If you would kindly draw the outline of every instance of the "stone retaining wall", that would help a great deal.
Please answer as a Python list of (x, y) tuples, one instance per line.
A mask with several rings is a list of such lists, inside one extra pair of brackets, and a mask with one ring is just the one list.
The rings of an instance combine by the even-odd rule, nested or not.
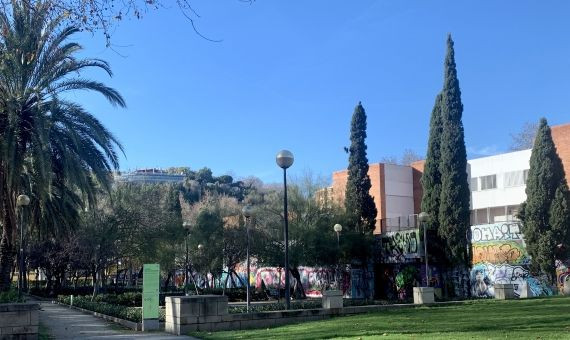
[[(166, 297), (166, 318), (165, 331), (178, 335), (184, 335), (194, 331), (213, 331), (236, 330), (255, 328), (265, 328), (294, 323), (326, 319), (335, 316), (357, 314), (404, 308), (414, 308), (418, 306), (410, 304), (358, 306), (338, 308), (278, 311), (232, 314), (227, 314), (227, 297), (219, 296), (215, 297), (201, 296), (201, 301), (196, 297)], [(444, 302), (424, 305), (444, 305), (457, 304), (462, 302)]]
[(13, 303), (9, 304), (0, 304), (0, 339), (38, 339), (39, 315), (39, 304), (33, 303)]

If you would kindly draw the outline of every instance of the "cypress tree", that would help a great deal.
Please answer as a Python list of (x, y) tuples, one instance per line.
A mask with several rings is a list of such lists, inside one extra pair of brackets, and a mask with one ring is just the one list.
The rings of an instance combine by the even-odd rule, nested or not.
[[(553, 237), (552, 249), (554, 249), (554, 254), (551, 258), (556, 257), (562, 260), (569, 258), (570, 242), (570, 191), (564, 178), (560, 183), (557, 189), (549, 211), (549, 222), (553, 233), (552, 237)], [(551, 270), (546, 272), (554, 273), (555, 269), (554, 263), (551, 262), (549, 268)]]
[(528, 252), (532, 259), (532, 269), (552, 277), (554, 269), (554, 255), (556, 243), (563, 242), (567, 239), (568, 217), (568, 188), (566, 184), (562, 163), (557, 153), (546, 119), (542, 118), (540, 121), (530, 160), (530, 167), (526, 187), (527, 199), (521, 209), (520, 217), (523, 223), (523, 230)]
[(441, 189), (441, 175), (439, 169), (439, 165), (441, 160), (440, 151), (442, 129), (441, 112), (441, 94), (437, 94), (434, 106), (432, 110), (430, 121), (430, 129), (428, 141), (428, 148), (423, 173), (421, 178), (421, 182), (423, 190), (422, 202), (421, 203), (422, 211), (429, 214), (429, 219), (428, 224), (430, 229), (436, 230), (438, 225), (439, 204)]
[(470, 207), (470, 195), (467, 172), (467, 160), (462, 120), (463, 106), (461, 100), (461, 95), (454, 57), (454, 42), (448, 34), (447, 45), (447, 54), (445, 60), (445, 74), (441, 100), (442, 130), (440, 151), (441, 155), (440, 169), (441, 177), (441, 188), (439, 212), (439, 223), (438, 234), (445, 241), (448, 260), (454, 264), (469, 265), (470, 261), (469, 257), (467, 233), (469, 227)]
[(367, 147), (365, 143), (366, 135), (366, 113), (360, 102), (355, 108), (352, 118), (351, 125), (349, 156), (348, 177), (346, 188), (345, 207), (352, 225), (356, 231), (369, 232), (374, 231), (377, 211), (373, 198), (370, 194), (371, 182), (368, 173), (369, 167), (366, 152)]
[(439, 223), (439, 210), (441, 190), (441, 175), (439, 167), (441, 160), (441, 138), (443, 130), (441, 112), (441, 102), (442, 98), (441, 93), (436, 96), (435, 102), (431, 113), (427, 155), (421, 180), (423, 190), (422, 203), (421, 201), (422, 212), (427, 212), (430, 218), (426, 221), (428, 244), (430, 248), (429, 253), (430, 257), (435, 259), (437, 262), (442, 263), (446, 262), (445, 252), (444, 251), (445, 245), (437, 234)]

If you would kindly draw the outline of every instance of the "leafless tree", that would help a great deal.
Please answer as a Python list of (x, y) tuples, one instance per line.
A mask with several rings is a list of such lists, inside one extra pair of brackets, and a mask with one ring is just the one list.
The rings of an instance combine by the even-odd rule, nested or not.
[(381, 158), (380, 162), (388, 164), (403, 165), (409, 166), (410, 165), (414, 162), (423, 159), (422, 157), (413, 150), (411, 149), (405, 149), (403, 153), (401, 158), (399, 159), (395, 156), (386, 156), (382, 158)]
[(535, 137), (538, 126), (538, 122), (525, 122), (520, 131), (511, 135), (512, 139), (510, 149), (512, 151), (517, 151), (522, 150), (529, 149), (533, 147)]
[[(6, 13), (10, 13), (12, 1), (20, 1), (26, 4), (32, 8), (36, 7), (39, 3), (49, 3), (51, 8), (52, 16), (65, 18), (65, 21), (90, 32), (94, 32), (98, 31), (102, 32), (106, 40), (107, 46), (110, 46), (111, 36), (114, 31), (120, 22), (130, 18), (141, 19), (151, 11), (166, 8), (172, 6), (176, 6), (188, 21), (197, 35), (209, 41), (219, 42), (220, 40), (213, 39), (208, 37), (199, 30), (196, 23), (201, 17), (197, 9), (193, 5), (194, 1), (190, 0), (0, 0), (0, 8)], [(256, 0), (237, 0), (246, 3), (251, 3)]]
[(423, 159), (420, 155), (413, 150), (411, 149), (405, 149), (402, 156), (400, 164), (403, 165), (410, 165), (415, 162)]

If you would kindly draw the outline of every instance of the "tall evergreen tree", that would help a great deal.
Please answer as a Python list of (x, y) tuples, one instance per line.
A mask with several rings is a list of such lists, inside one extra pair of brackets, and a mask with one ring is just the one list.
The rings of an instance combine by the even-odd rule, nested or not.
[[(554, 254), (551, 258), (557, 257), (560, 259), (567, 259), (570, 254), (570, 192), (566, 182), (563, 178), (557, 189), (549, 211), (549, 221), (553, 234), (553, 241), (551, 250), (554, 249)], [(555, 268), (554, 263), (550, 262), (551, 266), (548, 267), (550, 273), (554, 274)]]
[(440, 170), (441, 176), (441, 190), (439, 212), (439, 223), (438, 234), (447, 243), (447, 256), (450, 263), (468, 265), (470, 261), (469, 257), (467, 233), (469, 227), (470, 207), (470, 194), (467, 173), (467, 160), (462, 120), (463, 106), (461, 100), (461, 95), (454, 57), (454, 44), (450, 34), (448, 35), (447, 44), (447, 54), (445, 60), (445, 73), (444, 84), (442, 92), (441, 111), (443, 125), (442, 130), (440, 150), (441, 154)]
[(442, 239), (438, 236), (437, 232), (439, 225), (439, 210), (441, 190), (441, 174), (439, 169), (441, 160), (441, 139), (443, 127), (441, 112), (441, 105), (442, 97), (440, 92), (436, 97), (430, 120), (430, 126), (427, 155), (421, 180), (423, 191), (422, 201), (421, 203), (422, 211), (428, 213), (429, 219), (425, 222), (428, 229), (427, 236), (430, 247), (429, 256), (439, 263), (443, 263), (447, 262), (445, 248), (446, 246)]
[(441, 157), (440, 149), (441, 143), (442, 126), (441, 113), (441, 94), (438, 94), (431, 114), (427, 154), (425, 162), (424, 169), (421, 180), (423, 191), (422, 201), (421, 203), (422, 211), (428, 213), (430, 217), (428, 223), (430, 230), (436, 230), (438, 225), (439, 205), (441, 190), (441, 174), (439, 168)]
[(370, 232), (374, 231), (377, 211), (373, 198), (370, 194), (371, 182), (368, 173), (369, 167), (366, 152), (367, 147), (365, 143), (366, 135), (366, 114), (364, 109), (360, 102), (359, 102), (355, 109), (352, 117), (350, 138), (351, 142), (349, 154), (348, 179), (346, 189), (345, 205), (347, 213), (350, 217), (351, 225), (356, 231)]
[(567, 240), (568, 218), (568, 188), (566, 184), (562, 163), (557, 153), (546, 119), (541, 118), (530, 160), (530, 166), (526, 188), (527, 199), (522, 207), (520, 217), (523, 223), (523, 231), (527, 245), (527, 249), (532, 258), (532, 270), (540, 271), (552, 278), (554, 270), (554, 254), (556, 245)]

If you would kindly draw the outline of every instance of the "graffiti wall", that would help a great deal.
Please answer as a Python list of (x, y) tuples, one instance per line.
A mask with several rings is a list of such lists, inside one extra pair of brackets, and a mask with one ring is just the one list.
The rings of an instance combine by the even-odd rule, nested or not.
[[(328, 268), (306, 267), (300, 267), (298, 268), (302, 285), (306, 295), (310, 297), (321, 297), (324, 290), (328, 289), (335, 284), (337, 279), (335, 270)], [(373, 272), (363, 273), (363, 271), (358, 269), (344, 268), (338, 274), (341, 289), (346, 297), (363, 298), (373, 285)], [(285, 288), (285, 274), (282, 267), (257, 267), (257, 265), (250, 266), (250, 285), (258, 290), (265, 289), (278, 291)], [(246, 274), (246, 269), (245, 265), (241, 264), (236, 267), (236, 271), (239, 277), (245, 282)], [(292, 287), (296, 282), (294, 277), (290, 275), (290, 283)], [(241, 286), (240, 280), (234, 280), (237, 286)], [(366, 286), (365, 279), (369, 280)], [(231, 282), (228, 282), (228, 287), (230, 287)]]
[(563, 294), (564, 292), (564, 287), (565, 283), (570, 284), (570, 260), (564, 261), (556, 260), (556, 269), (557, 283), (557, 287), (560, 293)]
[(411, 262), (423, 256), (423, 249), (420, 243), (419, 232), (418, 228), (410, 230), (394, 232), (388, 232), (379, 236), (377, 240), (377, 249), (380, 263), (400, 263)]
[(526, 246), (518, 222), (505, 222), (501, 223), (471, 226), (471, 235), (473, 264), (469, 278), (471, 285), (472, 295), (476, 297), (494, 297), (494, 284), (514, 284), (516, 296), (519, 296), (524, 283), (528, 284), (533, 296), (546, 295), (552, 295), (551, 289), (540, 280), (530, 274), (528, 266), (531, 259), (526, 250)]

